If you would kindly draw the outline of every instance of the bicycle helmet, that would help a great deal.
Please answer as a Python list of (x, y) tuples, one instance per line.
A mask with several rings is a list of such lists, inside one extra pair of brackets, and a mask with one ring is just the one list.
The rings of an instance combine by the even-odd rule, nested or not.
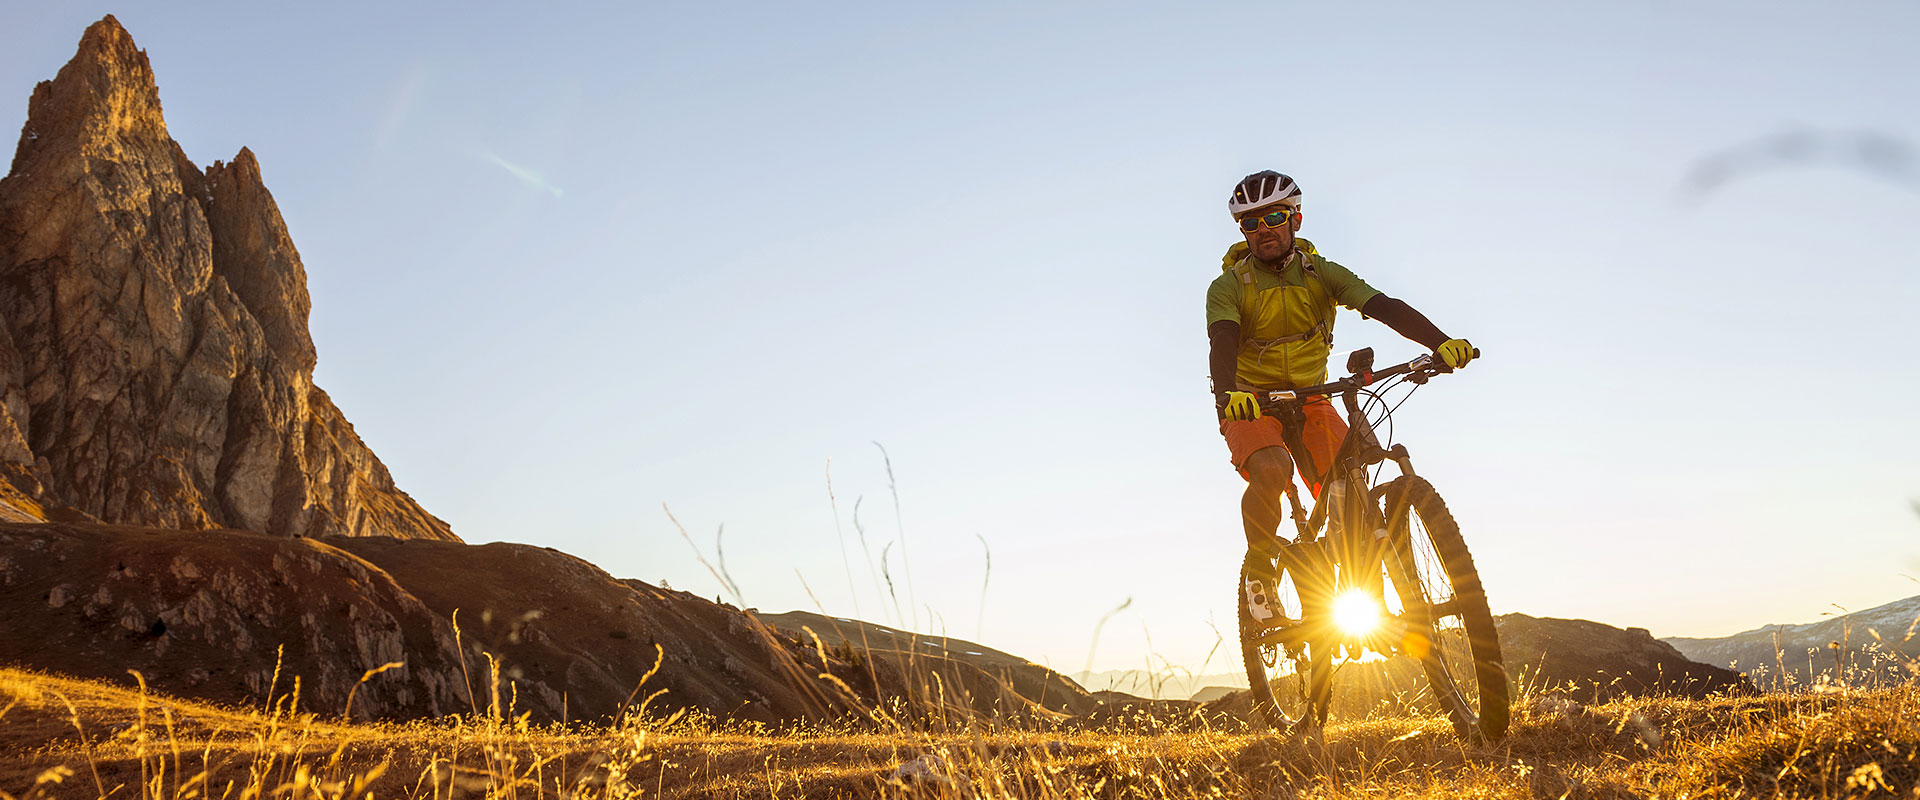
[(1300, 205), (1301, 191), (1292, 178), (1286, 175), (1268, 170), (1246, 176), (1235, 187), (1229, 201), (1229, 212), (1236, 217), (1243, 213), (1275, 204), (1284, 204), (1296, 207)]

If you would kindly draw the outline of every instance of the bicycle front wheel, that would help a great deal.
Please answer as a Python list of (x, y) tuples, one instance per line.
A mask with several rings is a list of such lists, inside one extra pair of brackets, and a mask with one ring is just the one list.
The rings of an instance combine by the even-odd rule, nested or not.
[(1408, 632), (1402, 648), (1422, 663), (1434, 700), (1464, 738), (1496, 740), (1505, 735), (1509, 720), (1509, 688), (1494, 624), (1476, 568), (1449, 510), (1429, 482), (1408, 474), (1383, 485), (1381, 494), (1395, 557), (1412, 580), (1395, 584), (1401, 598)]
[(1249, 552), (1242, 563), (1236, 594), (1239, 639), (1256, 721), (1263, 720), (1274, 729), (1285, 731), (1309, 714), (1308, 699), (1309, 683), (1304, 675), (1309, 651), (1304, 639), (1304, 615), (1300, 592), (1291, 571)]

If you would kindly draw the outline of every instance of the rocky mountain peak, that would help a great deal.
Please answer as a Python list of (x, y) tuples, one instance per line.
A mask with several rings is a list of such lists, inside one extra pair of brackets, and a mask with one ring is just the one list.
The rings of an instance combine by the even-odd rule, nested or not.
[(233, 528), (288, 535), (340, 534), (455, 539), (448, 526), (408, 498), (311, 376), (317, 353), (307, 327), (311, 308), (304, 267), (251, 150), (202, 172), (167, 134), (151, 65), (114, 17), (89, 27), (73, 60), (35, 90), (10, 174), (0, 181), (0, 475), (10, 486), (0, 494), (8, 518), (60, 516), (179, 529)]
[(155, 77), (145, 52), (138, 49), (130, 35), (111, 14), (90, 26), (82, 37), (76, 56), (51, 80), (37, 84), (29, 103), (29, 115), (10, 173), (18, 173), (43, 141), (76, 140), (98, 143), (129, 135), (158, 139), (167, 138)]

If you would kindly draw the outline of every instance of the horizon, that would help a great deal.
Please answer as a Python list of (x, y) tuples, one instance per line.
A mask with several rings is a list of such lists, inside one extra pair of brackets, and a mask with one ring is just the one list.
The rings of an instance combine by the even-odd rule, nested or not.
[[(1246, 69), (1218, 55), (1218, 36), (1259, 7), (1219, 5), (1098, 17), (1009, 6), (939, 12), (893, 8), (825, 19), (774, 6), (743, 27), (708, 9), (622, 9), (616, 21), (570, 10), (529, 17), (501, 4), (450, 17), (404, 8), (361, 26), (351, 10), (222, 8), (113, 10), (153, 63), (170, 132), (199, 166), (252, 149), (308, 270), (317, 378), (407, 492), (469, 542), (514, 541), (559, 548), (620, 577), (725, 594), (688, 542), (715, 561), (720, 527), (740, 606), (815, 611), (982, 643), (1065, 673), (1168, 666), (1215, 674), (1234, 660), (1209, 651), (1233, 620), (1225, 586), (1239, 560), (1239, 482), (1208, 416), (1200, 298), (1234, 232), (1219, 201), (1239, 175), (1271, 166), (1306, 187), (1305, 239), (1486, 354), (1396, 413), (1397, 433), (1455, 510), (1497, 613), (1588, 619), (1665, 638), (1725, 636), (1917, 596), (1915, 422), (1896, 399), (1917, 390), (1903, 316), (1920, 297), (1902, 212), (1920, 207), (1919, 112), (1901, 99), (1920, 58), (1903, 45), (1920, 9), (1839, 9), (1776, 26), (1766, 14), (1641, 4), (1666, 24), (1640, 25), (1634, 14), (1507, 5), (1504, 17), (1409, 10), (1388, 29), (1335, 9), (1300, 10), (1317, 36), (1286, 58), (1341, 69), (1286, 77), (1287, 103), (1250, 103)], [(53, 77), (104, 3), (23, 10), (0, 50), (0, 89), (21, 121), (33, 84)], [(1345, 312), (1333, 358), (1366, 345), (1391, 364), (1419, 351), (1381, 326)]]

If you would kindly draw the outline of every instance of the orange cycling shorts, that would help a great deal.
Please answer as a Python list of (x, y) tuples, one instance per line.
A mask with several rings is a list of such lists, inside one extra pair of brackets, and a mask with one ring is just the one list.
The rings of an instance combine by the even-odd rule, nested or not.
[[(1331, 463), (1349, 428), (1327, 398), (1318, 398), (1303, 405), (1304, 423), (1301, 437), (1315, 470), (1324, 471)], [(1230, 450), (1232, 463), (1244, 478), (1251, 479), (1244, 467), (1245, 462), (1254, 452), (1269, 447), (1286, 448), (1279, 419), (1271, 415), (1254, 420), (1221, 420), (1221, 431)], [(1296, 457), (1294, 461), (1314, 497), (1318, 497), (1322, 489), (1317, 476), (1304, 472), (1305, 460)]]

